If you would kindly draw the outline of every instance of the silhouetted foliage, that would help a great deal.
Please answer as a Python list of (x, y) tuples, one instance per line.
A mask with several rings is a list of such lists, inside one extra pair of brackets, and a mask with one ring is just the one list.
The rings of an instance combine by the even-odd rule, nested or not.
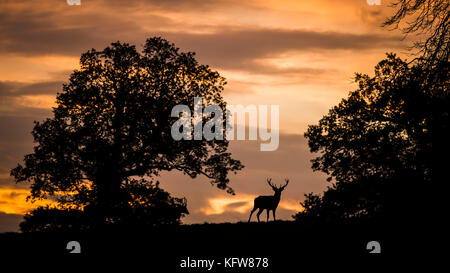
[[(170, 194), (159, 188), (159, 183), (154, 184), (148, 181), (142, 180), (132, 180), (127, 186), (123, 186), (121, 190), (124, 196), (121, 204), (117, 204), (114, 210), (109, 213), (105, 223), (109, 225), (129, 227), (137, 226), (146, 227), (146, 228), (162, 224), (179, 224), (182, 216), (188, 213), (186, 206), (186, 200), (183, 198), (172, 198)], [(92, 219), (97, 217), (96, 213), (103, 213), (102, 211), (98, 211), (96, 207), (88, 204), (83, 210), (68, 208), (57, 208), (49, 206), (36, 208), (24, 216), (24, 221), (19, 225), (22, 232), (70, 231), (77, 230), (79, 231), (88, 230), (92, 227)]]
[(410, 65), (391, 54), (376, 66), (375, 77), (357, 74), (356, 78), (359, 88), (321, 119), (318, 125), (309, 126), (305, 136), (309, 141), (310, 150), (322, 154), (311, 162), (313, 170), (326, 172), (328, 181), (335, 181), (323, 194), (307, 194), (305, 199), (301, 204), (305, 210), (293, 216), (297, 221), (324, 222), (334, 222), (354, 220), (419, 219), (427, 215), (429, 219), (438, 214), (439, 202), (444, 198), (438, 191), (437, 183), (446, 179), (448, 172), (444, 159), (449, 155), (449, 113), (450, 105), (448, 88), (449, 84), (449, 30), (450, 8), (448, 1), (420, 0), (413, 1), (399, 0), (392, 5), (396, 10), (395, 14), (385, 21), (383, 25), (401, 29), (405, 35), (418, 34), (420, 40), (414, 43), (419, 55)]
[(24, 216), (24, 221), (20, 223), (20, 230), (23, 232), (38, 232), (36, 231), (45, 232), (57, 231), (78, 230), (82, 230), (89, 226), (89, 222), (86, 222), (87, 219), (83, 211), (75, 209), (60, 209), (48, 206), (44, 207), (39, 207), (31, 211)]
[(325, 172), (333, 183), (322, 195), (308, 194), (302, 205), (306, 209), (293, 217), (298, 220), (312, 219), (322, 221), (356, 218), (373, 218), (389, 216), (398, 217), (402, 215), (426, 213), (434, 209), (435, 202), (433, 172), (435, 170), (433, 150), (433, 133), (448, 139), (448, 113), (450, 108), (449, 91), (448, 64), (431, 74), (419, 64), (411, 66), (393, 54), (388, 54), (387, 58), (379, 63), (375, 69), (375, 77), (357, 74), (356, 78), (359, 88), (353, 92), (337, 106), (333, 107), (316, 125), (310, 125), (305, 135), (311, 151), (321, 155), (312, 160), (312, 170)]
[[(91, 50), (83, 54), (80, 59), (81, 67), (72, 73), (68, 83), (63, 86), (63, 92), (57, 95), (57, 107), (53, 109), (53, 117), (41, 122), (36, 122), (32, 134), (36, 143), (33, 153), (25, 156), (24, 162), (11, 171), (17, 182), (31, 181), (31, 200), (44, 198), (56, 200), (59, 209), (72, 209), (81, 210), (85, 208), (97, 223), (128, 221), (176, 223), (185, 211), (185, 202), (171, 197), (165, 192), (152, 186), (151, 180), (162, 171), (178, 170), (194, 178), (199, 175), (204, 175), (217, 187), (234, 193), (228, 185), (228, 174), (242, 169), (241, 162), (231, 158), (226, 140), (200, 141), (174, 141), (171, 135), (171, 125), (176, 119), (171, 117), (171, 110), (175, 105), (182, 104), (193, 107), (194, 96), (203, 97), (204, 103), (218, 105), (225, 109), (226, 104), (221, 95), (226, 81), (217, 72), (197, 62), (192, 52), (182, 53), (172, 44), (161, 38), (149, 38), (140, 54), (133, 45), (117, 42), (101, 51)], [(55, 212), (42, 209), (35, 212), (37, 216), (26, 219), (37, 219), (43, 214)]]

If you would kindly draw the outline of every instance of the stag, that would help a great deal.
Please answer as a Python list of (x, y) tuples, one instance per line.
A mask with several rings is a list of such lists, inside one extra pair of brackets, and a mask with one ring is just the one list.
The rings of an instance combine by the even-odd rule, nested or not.
[(260, 221), (259, 215), (265, 210), (267, 211), (267, 222), (269, 219), (269, 214), (271, 210), (273, 212), (273, 216), (274, 222), (276, 219), (276, 210), (278, 206), (281, 197), (281, 193), (285, 188), (288, 185), (289, 181), (288, 179), (285, 179), (285, 185), (278, 187), (274, 185), (271, 183), (271, 179), (267, 179), (267, 182), (274, 192), (274, 196), (259, 196), (254, 199), (254, 206), (252, 210), (251, 211), (248, 222), (250, 222), (252, 214), (258, 209), (257, 218), (259, 223)]

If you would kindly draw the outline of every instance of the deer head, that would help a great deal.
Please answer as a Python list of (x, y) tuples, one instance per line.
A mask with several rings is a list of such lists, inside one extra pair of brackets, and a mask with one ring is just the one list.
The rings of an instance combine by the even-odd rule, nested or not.
[(275, 185), (274, 186), (271, 182), (271, 179), (269, 178), (268, 177), (267, 182), (272, 189), (275, 193), (274, 195), (276, 196), (280, 196), (282, 191), (283, 191), (288, 184), (289, 183), (289, 179), (285, 179), (285, 184), (283, 186), (279, 186), (279, 187)]

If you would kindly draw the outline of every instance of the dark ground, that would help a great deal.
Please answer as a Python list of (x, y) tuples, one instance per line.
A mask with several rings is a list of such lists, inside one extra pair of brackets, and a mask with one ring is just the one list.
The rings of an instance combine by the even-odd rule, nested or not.
[[(434, 252), (435, 239), (432, 234), (427, 233), (417, 236), (417, 230), (408, 230), (398, 227), (352, 224), (312, 226), (302, 225), (287, 221), (264, 223), (236, 223), (185, 225), (177, 227), (163, 227), (150, 230), (114, 230), (92, 233), (0, 233), (0, 248), (2, 259), (8, 256), (39, 257), (47, 261), (61, 259), (69, 261), (87, 259), (106, 262), (110, 267), (124, 262), (132, 266), (143, 266), (149, 270), (144, 272), (302, 272), (305, 266), (322, 267), (333, 260), (345, 265), (363, 261), (369, 265), (375, 265), (384, 258), (395, 259), (400, 256), (429, 254)], [(268, 267), (238, 267), (236, 263), (230, 268), (230, 262), (226, 268), (224, 259), (232, 257), (243, 258), (268, 258)], [(182, 260), (188, 258), (193, 259), (214, 259), (216, 263), (212, 270), (195, 268), (180, 268)], [(81, 254), (69, 254), (66, 246), (69, 241), (78, 241), (81, 246)], [(370, 254), (366, 247), (368, 241), (378, 241), (381, 246), (381, 254)], [(325, 264), (317, 263), (319, 257)]]

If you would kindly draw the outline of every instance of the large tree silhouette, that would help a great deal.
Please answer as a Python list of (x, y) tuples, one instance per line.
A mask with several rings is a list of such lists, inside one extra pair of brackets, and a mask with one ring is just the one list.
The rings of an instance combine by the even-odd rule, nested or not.
[[(227, 150), (228, 142), (215, 140), (175, 141), (171, 135), (171, 126), (175, 119), (170, 117), (173, 106), (180, 104), (193, 106), (193, 97), (203, 97), (204, 103), (213, 103), (225, 108), (226, 104), (221, 95), (226, 83), (224, 78), (207, 66), (198, 63), (191, 52), (182, 53), (172, 44), (161, 38), (149, 38), (140, 54), (133, 45), (117, 42), (101, 51), (91, 50), (83, 54), (80, 59), (81, 67), (72, 73), (68, 83), (63, 86), (63, 92), (57, 95), (57, 107), (53, 109), (53, 117), (41, 122), (36, 122), (32, 134), (36, 143), (33, 153), (25, 156), (23, 165), (19, 164), (11, 173), (17, 182), (31, 181), (31, 199), (49, 198), (56, 201), (60, 209), (83, 209), (96, 223), (119, 222), (137, 211), (145, 211), (144, 206), (153, 207), (161, 203), (148, 195), (164, 193), (162, 190), (155, 190), (152, 180), (162, 171), (178, 170), (193, 178), (202, 174), (219, 188), (234, 193), (228, 185), (230, 172), (236, 172), (243, 167), (239, 161), (233, 159)], [(159, 199), (178, 208), (185, 208), (185, 204), (165, 194)], [(179, 211), (174, 215), (182, 216)]]
[(403, 215), (411, 214), (423, 216), (420, 212), (429, 213), (438, 200), (434, 195), (437, 181), (433, 179), (434, 162), (433, 145), (433, 133), (445, 133), (440, 128), (448, 127), (449, 122), (448, 115), (450, 107), (449, 92), (448, 63), (438, 71), (431, 73), (419, 63), (412, 66), (390, 53), (387, 58), (378, 64), (375, 69), (375, 76), (356, 74), (356, 80), (359, 87), (338, 105), (334, 107), (315, 125), (310, 125), (305, 135), (311, 151), (320, 155), (311, 161), (313, 170), (325, 172), (333, 183), (322, 195), (314, 194), (306, 195), (306, 199), (302, 204), (305, 209), (294, 217), (299, 220), (308, 218), (337, 219), (383, 217), (388, 215), (399, 218)]
[(412, 62), (408, 63), (390, 54), (376, 66), (374, 77), (357, 73), (356, 78), (359, 88), (353, 92), (337, 106), (333, 107), (316, 125), (311, 125), (305, 134), (311, 151), (321, 154), (311, 161), (313, 170), (325, 172), (333, 183), (323, 194), (307, 194), (305, 201), (301, 203), (305, 209), (293, 217), (300, 221), (336, 221), (352, 219), (412, 219), (419, 220), (428, 216), (428, 220), (439, 218), (440, 201), (446, 198), (444, 191), (440, 191), (439, 183), (448, 180), (448, 165), (443, 158), (448, 158), (450, 133), (449, 128), (450, 95), (448, 90), (449, 82), (449, 2), (444, 0), (418, 0), (414, 1), (398, 0), (393, 5), (396, 9), (394, 15), (386, 19), (383, 25), (402, 29), (405, 34), (418, 34), (419, 40), (414, 43), (418, 55)]

